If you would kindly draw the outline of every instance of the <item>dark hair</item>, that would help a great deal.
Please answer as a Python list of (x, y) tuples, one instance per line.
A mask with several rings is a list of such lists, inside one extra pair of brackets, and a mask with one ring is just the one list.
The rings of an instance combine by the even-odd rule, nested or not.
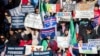
[(97, 3), (96, 2), (95, 7), (98, 7), (99, 9), (99, 4)]

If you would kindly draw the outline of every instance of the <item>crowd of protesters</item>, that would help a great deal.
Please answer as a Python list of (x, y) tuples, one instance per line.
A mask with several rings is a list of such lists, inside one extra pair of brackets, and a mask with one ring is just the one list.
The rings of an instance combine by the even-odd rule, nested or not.
[[(11, 22), (7, 20), (9, 19), (8, 18), (11, 16), (9, 12), (7, 11), (10, 9), (12, 9), (10, 8), (14, 6), (14, 5), (17, 6), (20, 0), (18, 0), (16, 4), (15, 3), (13, 4), (11, 5), (13, 6), (9, 6), (10, 5), (12, 4), (10, 4), (6, 5), (8, 6), (3, 6), (2, 1), (4, 0), (0, 1), (0, 8), (1, 6), (0, 11), (0, 49), (1, 47), (0, 52), (0, 54), (3, 55), (5, 50), (5, 48), (4, 50), (5, 46), (10, 46), (14, 47), (19, 46), (31, 45), (36, 46), (40, 45), (43, 46), (44, 50), (43, 48), (44, 51), (48, 50), (52, 50), (53, 54), (53, 56), (64, 56), (71, 55), (69, 54), (68, 53), (68, 48), (65, 48), (64, 51), (62, 47), (58, 47), (58, 44), (56, 40), (57, 37), (56, 37), (53, 39), (52, 40), (50, 36), (47, 36), (47, 38), (42, 38), (40, 35), (40, 31), (41, 30), (37, 29), (26, 27), (23, 29), (12, 29), (11, 26)], [(79, 53), (78, 46), (78, 44), (84, 43), (88, 43), (88, 39), (100, 39), (100, 8), (99, 10), (100, 6), (100, 5), (96, 3), (95, 2), (94, 9), (94, 13), (97, 13), (99, 15), (98, 19), (92, 18), (90, 21), (88, 18), (84, 18), (81, 20), (77, 18), (72, 17), (74, 18), (74, 20), (73, 18), (75, 27), (77, 23), (79, 25), (78, 29), (79, 27), (79, 35), (77, 37), (77, 41), (78, 43), (73, 46), (73, 54), (77, 56), (85, 56), (84, 54)], [(70, 22), (69, 21), (65, 22), (66, 21), (61, 21), (57, 26), (57, 35), (62, 36), (68, 37), (69, 27)], [(87, 56), (100, 56), (100, 52), (98, 50), (98, 54), (88, 54)], [(40, 12), (38, 10), (40, 9), (36, 8), (35, 10), (35, 14), (36, 13)], [(79, 1), (81, 0), (75, 2), (81, 3), (83, 2), (84, 4), (85, 0)], [(52, 3), (56, 3), (56, 0), (52, 1), (52, 0), (49, 1)], [(65, 11), (64, 9), (60, 9), (60, 11)], [(95, 0), (91, 0), (91, 1), (88, 2), (90, 3)], [(99, 0), (98, 1), (100, 4)], [(73, 13), (74, 15), (74, 10)], [(67, 55), (66, 54), (67, 52)]]

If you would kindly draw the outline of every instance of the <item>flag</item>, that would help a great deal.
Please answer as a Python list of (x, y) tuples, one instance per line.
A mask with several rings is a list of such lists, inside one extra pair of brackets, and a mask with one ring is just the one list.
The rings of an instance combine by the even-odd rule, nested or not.
[(71, 18), (70, 25), (70, 30), (71, 38), (70, 43), (72, 46), (76, 44), (77, 42), (76, 38), (76, 34), (74, 26), (74, 23), (72, 19)]
[(79, 36), (79, 26), (80, 25), (76, 24), (76, 36), (77, 40)]
[(52, 12), (52, 8), (51, 4), (47, 3), (46, 4), (47, 12)]
[(66, 52), (67, 56), (74, 56), (73, 52), (72, 51), (72, 47), (70, 46), (74, 46), (77, 42), (76, 38), (76, 34), (74, 26), (74, 23), (72, 19), (70, 21), (70, 30), (69, 28), (70, 36), (71, 39), (70, 40), (70, 45), (68, 49), (68, 50), (67, 54)]
[(40, 11), (40, 14), (42, 18), (43, 20), (44, 18), (44, 17), (47, 11), (46, 5), (47, 4), (43, 2), (45, 1), (40, 0), (40, 9), (39, 7)]
[(56, 12), (54, 13), (59, 12), (60, 12), (61, 7), (60, 4), (51, 4), (52, 8), (51, 6), (52, 10), (52, 12)]

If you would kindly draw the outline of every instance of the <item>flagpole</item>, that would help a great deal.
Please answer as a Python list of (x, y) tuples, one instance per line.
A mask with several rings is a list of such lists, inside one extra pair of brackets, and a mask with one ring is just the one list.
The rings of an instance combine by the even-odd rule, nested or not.
[(60, 5), (62, 9), (63, 2), (64, 1), (60, 0)]
[(40, 0), (39, 1), (39, 14), (40, 12), (40, 2), (41, 4)]

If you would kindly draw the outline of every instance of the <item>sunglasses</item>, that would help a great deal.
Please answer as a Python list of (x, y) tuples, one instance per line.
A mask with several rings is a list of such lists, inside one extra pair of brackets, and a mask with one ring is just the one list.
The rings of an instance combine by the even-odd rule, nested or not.
[(0, 38), (1, 39), (6, 39), (4, 38)]

